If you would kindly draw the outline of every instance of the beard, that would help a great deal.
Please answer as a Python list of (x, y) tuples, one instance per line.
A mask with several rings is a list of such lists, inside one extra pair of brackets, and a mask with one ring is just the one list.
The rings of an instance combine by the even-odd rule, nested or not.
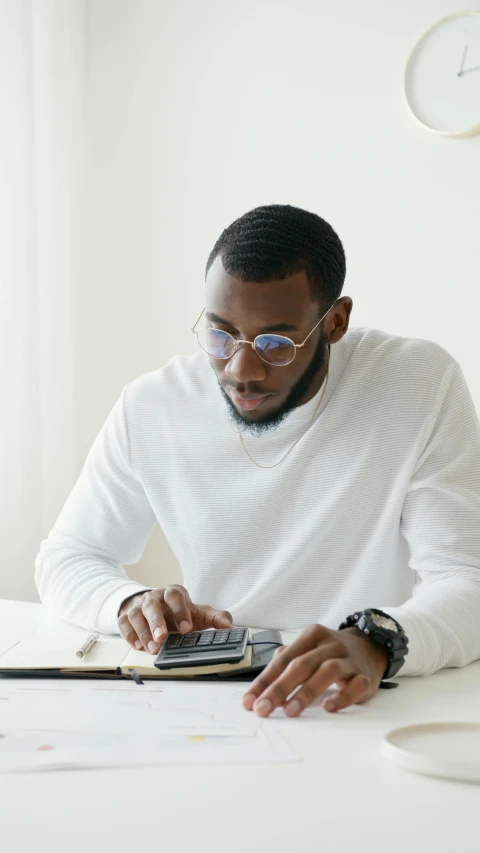
[[(246, 420), (239, 413), (230, 397), (219, 382), (219, 386), (226, 404), (231, 420), (245, 431), (255, 435), (261, 435), (267, 432), (278, 428), (292, 410), (297, 407), (312, 387), (319, 373), (326, 365), (329, 359), (330, 351), (330, 346), (327, 342), (327, 336), (322, 334), (319, 339), (316, 349), (311, 360), (300, 377), (292, 388), (284, 403), (275, 411), (265, 417), (254, 420)], [(214, 370), (217, 381), (218, 377)]]

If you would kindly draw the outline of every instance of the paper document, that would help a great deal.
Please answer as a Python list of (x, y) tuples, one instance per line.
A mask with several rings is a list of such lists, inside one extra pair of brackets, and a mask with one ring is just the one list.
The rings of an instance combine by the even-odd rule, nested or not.
[(127, 682), (96, 681), (92, 682), (56, 679), (0, 678), (0, 732), (7, 730), (31, 730), (114, 734), (125, 733), (149, 735), (180, 735), (252, 736), (261, 725), (261, 718), (243, 709), (241, 700), (245, 689), (243, 684), (184, 682), (150, 682), (139, 685)]
[(84, 733), (15, 731), (0, 735), (0, 773), (22, 772), (40, 770), (103, 768), (138, 766), (154, 766), (164, 764), (215, 764), (289, 762), (298, 760), (296, 755), (282, 737), (275, 730), (265, 731), (261, 728), (250, 738), (236, 737), (171, 736), (159, 735), (147, 738), (142, 735), (117, 734), (113, 735)]

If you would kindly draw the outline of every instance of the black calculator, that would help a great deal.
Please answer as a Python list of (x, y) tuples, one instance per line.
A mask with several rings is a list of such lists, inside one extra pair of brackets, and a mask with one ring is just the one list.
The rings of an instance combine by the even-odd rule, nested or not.
[(155, 660), (154, 666), (162, 670), (185, 666), (214, 665), (224, 663), (236, 663), (241, 661), (244, 657), (249, 634), (249, 628), (209, 629), (202, 631), (191, 631), (186, 634), (176, 633), (170, 633)]

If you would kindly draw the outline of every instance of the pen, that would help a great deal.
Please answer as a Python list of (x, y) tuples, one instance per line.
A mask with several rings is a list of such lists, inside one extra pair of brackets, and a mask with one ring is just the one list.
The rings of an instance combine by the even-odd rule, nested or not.
[(84, 644), (80, 647), (76, 653), (77, 658), (81, 658), (88, 653), (88, 652), (93, 646), (97, 640), (99, 636), (98, 634), (91, 634), (87, 639)]

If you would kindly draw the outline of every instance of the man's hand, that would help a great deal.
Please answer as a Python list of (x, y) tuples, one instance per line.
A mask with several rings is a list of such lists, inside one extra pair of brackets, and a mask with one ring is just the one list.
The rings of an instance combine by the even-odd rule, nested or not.
[(157, 589), (137, 594), (125, 600), (120, 607), (117, 619), (120, 633), (133, 648), (146, 650), (151, 654), (156, 654), (169, 631), (177, 631), (184, 633), (193, 630), (201, 630), (209, 628), (232, 628), (232, 617), (228, 611), (219, 611), (207, 605), (199, 605), (193, 604), (186, 589), (179, 585), (172, 585), (165, 588)]
[[(361, 704), (373, 696), (377, 690), (388, 663), (387, 651), (382, 647), (373, 643), (356, 626), (338, 631), (319, 625), (312, 625), (302, 631), (290, 646), (278, 648), (273, 659), (257, 678), (250, 684), (243, 697), (243, 705), (248, 710), (254, 710), (260, 717), (268, 716), (275, 708), (282, 706), (287, 716), (297, 716), (332, 684), (336, 683), (339, 688), (335, 695), (324, 700), (322, 707), (328, 711), (335, 711), (353, 704)], [(287, 702), (287, 697), (301, 685), (297, 693)]]

